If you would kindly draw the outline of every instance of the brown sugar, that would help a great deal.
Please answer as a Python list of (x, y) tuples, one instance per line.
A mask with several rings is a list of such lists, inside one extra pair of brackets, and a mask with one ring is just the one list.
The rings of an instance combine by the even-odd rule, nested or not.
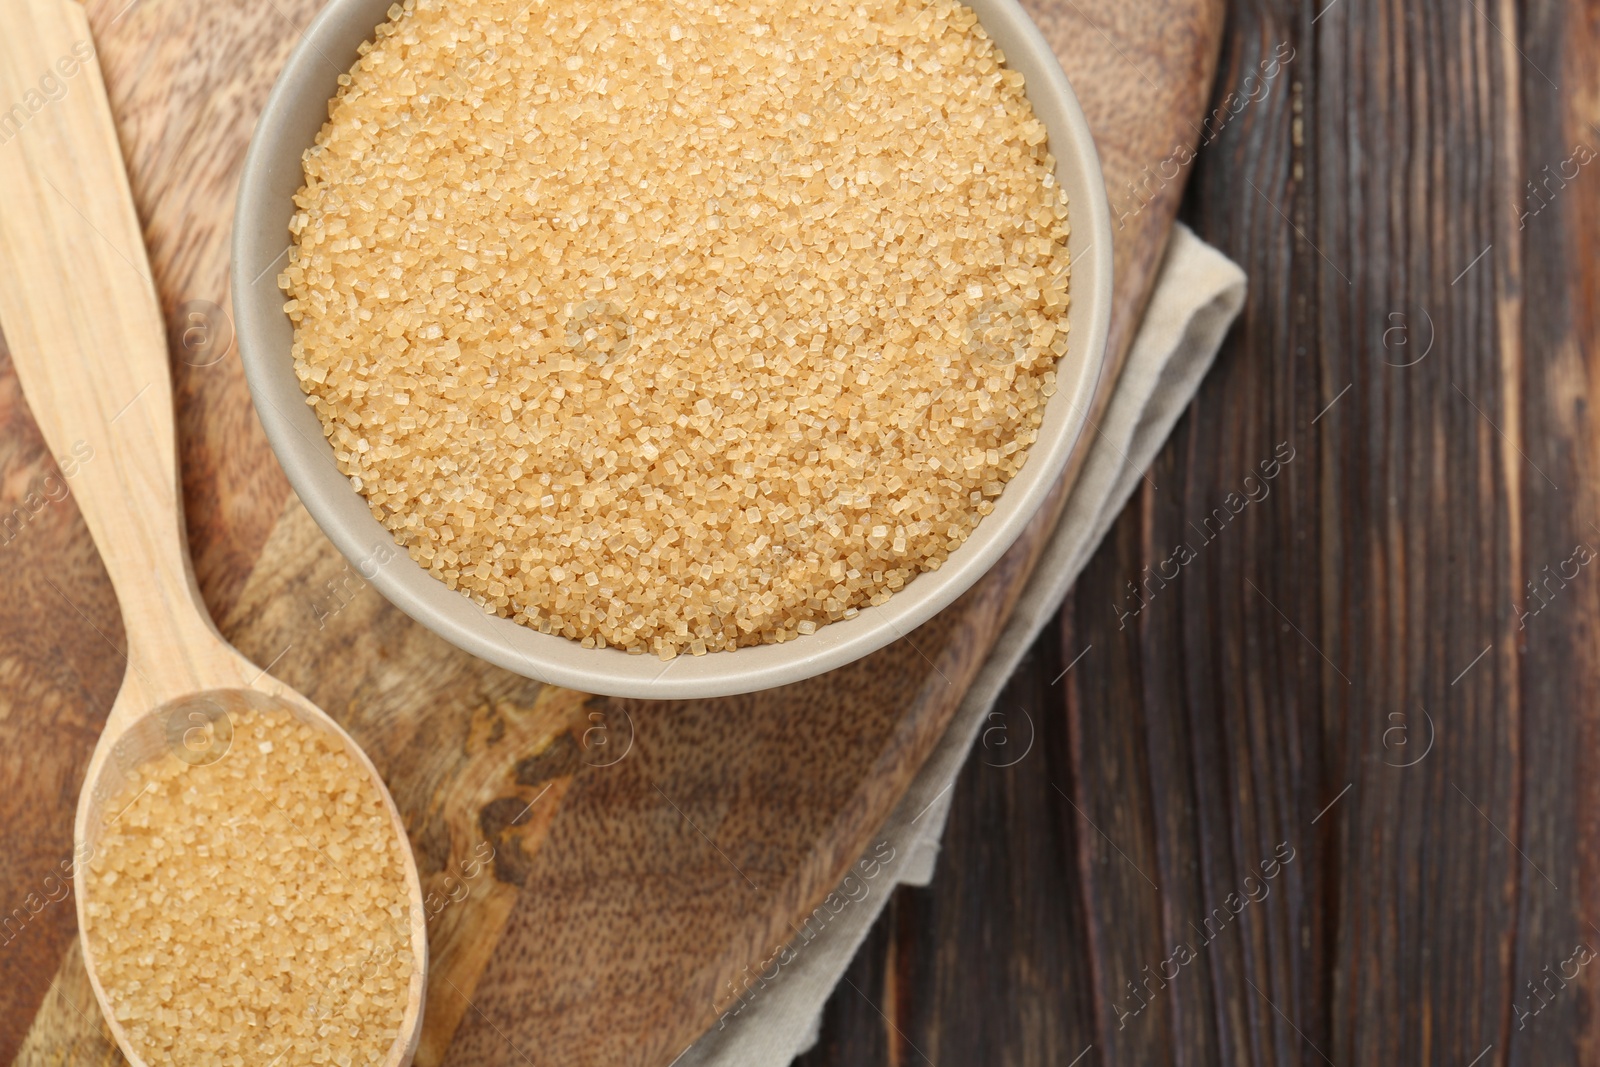
[(121, 797), (107, 803), (106, 825), (84, 875), (86, 929), (100, 981), (132, 1047), (150, 1064), (205, 1065), (375, 1064), (383, 1062), (402, 1025), (413, 969), (403, 848), (382, 795), (335, 734), (294, 720), (286, 711), (249, 711), (233, 714), (231, 744), (222, 759), (200, 766), (168, 756), (144, 766)]
[(664, 658), (791, 639), (883, 601), (959, 547), (1026, 459), (1067, 344), (1068, 213), (1041, 122), (969, 7), (944, 0), (717, 2), (710, 0), (423, 0), (395, 6), (330, 105), (330, 119), (306, 157), (289, 264), (280, 278), (295, 329), (294, 366), (347, 477), (415, 561), (490, 610), (547, 633)]

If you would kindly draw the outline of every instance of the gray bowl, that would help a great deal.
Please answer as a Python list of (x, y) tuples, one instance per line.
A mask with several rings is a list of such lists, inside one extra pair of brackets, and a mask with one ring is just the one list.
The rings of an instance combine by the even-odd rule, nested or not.
[(1078, 102), (1049, 46), (1015, 0), (969, 0), (970, 6), (1025, 82), (1028, 98), (1046, 128), (1069, 204), (1073, 269), (1070, 292), (1069, 350), (1059, 363), (1057, 393), (1048, 401), (1030, 457), (963, 544), (939, 570), (920, 574), (885, 603), (791, 641), (662, 661), (613, 649), (594, 650), (487, 613), (416, 564), (375, 517), (338, 467), (315, 412), (307, 405), (291, 361), (292, 329), (276, 279), (286, 259), (293, 196), (303, 183), (301, 156), (320, 132), (340, 74), (348, 71), (394, 0), (331, 0), (302, 36), (267, 101), (245, 160), (236, 213), (231, 263), (237, 337), (246, 375), (264, 430), (292, 485), (314, 520), (358, 571), (399, 608), (448, 642), (496, 665), (539, 681), (604, 695), (646, 698), (699, 698), (751, 692), (802, 680), (852, 662), (909, 633), (960, 595), (990, 568), (1018, 537), (1054, 485), (1082, 431), (1103, 363), (1111, 303), (1112, 247), (1110, 216), (1096, 150)]

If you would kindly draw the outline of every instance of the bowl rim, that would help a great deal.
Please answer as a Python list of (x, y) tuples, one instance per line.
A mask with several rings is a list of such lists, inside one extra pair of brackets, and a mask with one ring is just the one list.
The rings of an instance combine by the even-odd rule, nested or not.
[(755, 692), (813, 677), (846, 665), (906, 636), (973, 586), (1017, 540), (1052, 491), (1083, 433), (1106, 361), (1113, 265), (1110, 213), (1097, 151), (1086, 119), (1055, 54), (1017, 0), (967, 0), (984, 28), (1003, 50), (1008, 68), (1024, 70), (1026, 94), (1048, 131), (1058, 179), (1068, 190), (1073, 270), (1069, 296), (1069, 350), (1058, 363), (1057, 392), (1049, 400), (1027, 460), (962, 543), (937, 570), (923, 571), (883, 603), (793, 640), (694, 656), (685, 651), (667, 661), (614, 648), (586, 649), (576, 640), (539, 631), (491, 613), (417, 564), (370, 512), (366, 501), (338, 469), (316, 416), (306, 405), (287, 348), (268, 337), (288, 325), (274, 267), (288, 251), (287, 220), (293, 209), (277, 189), (292, 167), (295, 189), (304, 181), (299, 151), (285, 160), (286, 125), (308, 119), (309, 100), (316, 100), (320, 130), (337, 83), (330, 52), (356, 54), (328, 41), (380, 25), (391, 0), (330, 0), (302, 33), (262, 108), (244, 160), (236, 203), (231, 252), (231, 292), (240, 358), (261, 426), (295, 493), (316, 523), (365, 581), (408, 616), (454, 646), (504, 669), (541, 682), (605, 696), (652, 699), (706, 698)]

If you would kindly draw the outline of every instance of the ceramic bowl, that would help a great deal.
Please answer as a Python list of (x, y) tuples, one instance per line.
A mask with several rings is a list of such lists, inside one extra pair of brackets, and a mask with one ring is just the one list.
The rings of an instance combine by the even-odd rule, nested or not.
[(1047, 133), (1068, 200), (1073, 270), (1070, 284), (1069, 349), (1059, 363), (1057, 392), (1049, 400), (1029, 458), (963, 544), (940, 569), (920, 574), (883, 604), (790, 641), (663, 661), (614, 649), (597, 650), (493, 616), (419, 566), (378, 521), (337, 465), (316, 414), (306, 403), (291, 361), (292, 329), (276, 279), (287, 259), (292, 199), (303, 183), (301, 159), (323, 126), (340, 74), (348, 71), (394, 0), (331, 0), (303, 34), (267, 101), (244, 164), (233, 235), (232, 275), (236, 333), (245, 372), (265, 432), (295, 491), (314, 520), (363, 577), (401, 610), (445, 640), (491, 663), (537, 680), (596, 694), (642, 698), (702, 698), (755, 691), (798, 681), (843, 666), (907, 635), (976, 582), (1018, 537), (1055, 484), (1082, 431), (1104, 358), (1112, 291), (1112, 229), (1097, 153), (1080, 107), (1051, 49), (1015, 0), (970, 0), (970, 5), (1011, 66), (1024, 75), (1026, 92)]

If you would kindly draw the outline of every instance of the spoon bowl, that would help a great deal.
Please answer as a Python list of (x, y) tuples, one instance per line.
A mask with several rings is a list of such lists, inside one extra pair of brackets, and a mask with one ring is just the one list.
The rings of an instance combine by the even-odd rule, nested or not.
[[(143, 713), (131, 712), (120, 734), (104, 733), (80, 795), (75, 828), (75, 855), (87, 864), (100, 854), (103, 834), (126, 810), (128, 795), (139, 774), (160, 761), (176, 760), (198, 773), (225, 760), (234, 749), (234, 724), (241, 714), (285, 712), (295, 720), (337, 738), (347, 756), (378, 784), (392, 832), (404, 843), (406, 836), (401, 816), (367, 755), (334, 720), (289, 687), (274, 683), (274, 693), (254, 688), (225, 688), (190, 692)], [(385, 1055), (384, 1064), (409, 1064), (419, 1041), (425, 990), (426, 933), (419, 876), (411, 852), (406, 847), (404, 871), (410, 903), (405, 941), (417, 966), (413, 966), (400, 1033)], [(93, 893), (81, 875), (75, 899), (79, 929), (84, 932), (84, 960), (89, 981), (115, 1039), (133, 1064), (141, 1063), (121, 1022), (110, 1008), (112, 1001), (102, 980), (93, 946), (93, 921), (88, 911)]]
[[(367, 776), (382, 800), (403, 858), (412, 970), (400, 1031), (380, 1061), (387, 1067), (410, 1063), (420, 1038), (427, 959), (422, 887), (399, 814), (373, 763), (332, 718), (235, 651), (216, 629), (199, 596), (185, 545), (165, 329), (98, 64), (83, 46), (92, 39), (84, 9), (76, 0), (12, 0), (0, 18), (0, 100), (21, 100), (34, 93), (40, 67), (74, 79), (71, 90), (47, 102), (0, 149), (0, 327), (34, 419), (54, 455), (89, 454), (72, 479), (73, 494), (117, 594), (126, 636), (126, 673), (88, 766), (75, 820), (75, 857), (90, 862), (115, 811), (107, 811), (138, 770), (157, 760), (180, 758), (194, 770), (227, 756), (233, 721), (244, 710), (286, 709), (300, 722), (333, 736), (350, 758), (350, 774)], [(124, 1055), (136, 1067), (146, 1064), (112, 1011), (88, 929), (88, 892), (79, 891), (76, 905), (84, 959), (99, 1004)]]

